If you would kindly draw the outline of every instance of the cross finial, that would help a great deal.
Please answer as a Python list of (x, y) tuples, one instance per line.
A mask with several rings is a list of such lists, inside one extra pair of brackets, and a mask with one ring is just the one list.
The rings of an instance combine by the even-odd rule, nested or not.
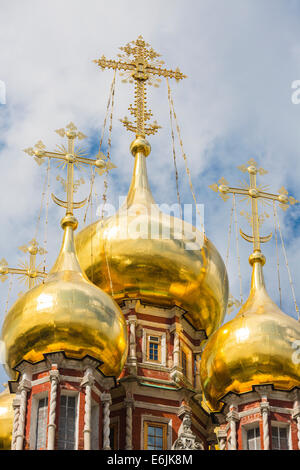
[(299, 202), (293, 197), (288, 195), (288, 193), (284, 187), (280, 188), (279, 194), (273, 194), (265, 191), (266, 188), (261, 185), (257, 186), (256, 175), (264, 175), (268, 172), (257, 165), (256, 161), (254, 159), (250, 159), (246, 165), (239, 166), (238, 169), (245, 173), (248, 172), (250, 181), (249, 184), (245, 183), (243, 188), (238, 188), (230, 187), (228, 182), (222, 177), (217, 184), (210, 185), (210, 188), (219, 193), (225, 202), (229, 198), (229, 194), (236, 194), (242, 196), (246, 199), (250, 200), (251, 204), (251, 215), (244, 211), (242, 215), (246, 215), (252, 226), (252, 236), (245, 234), (240, 228), (240, 233), (243, 238), (249, 242), (253, 243), (254, 252), (260, 252), (260, 244), (268, 241), (272, 238), (272, 233), (264, 237), (260, 236), (260, 226), (263, 220), (258, 211), (258, 201), (277, 201), (282, 209), (286, 210), (288, 206)]
[(67, 165), (67, 178), (66, 182), (60, 177), (57, 179), (62, 183), (66, 190), (67, 196), (67, 200), (63, 201), (59, 199), (52, 193), (52, 198), (56, 204), (66, 209), (66, 215), (70, 220), (74, 218), (74, 228), (77, 227), (77, 222), (73, 215), (73, 210), (81, 207), (85, 204), (87, 199), (79, 202), (74, 202), (73, 196), (78, 186), (82, 181), (82, 179), (74, 182), (74, 164), (78, 167), (83, 164), (95, 166), (97, 174), (103, 174), (104, 172), (116, 167), (101, 152), (97, 155), (98, 159), (85, 158), (86, 152), (81, 148), (75, 150), (75, 139), (81, 140), (87, 137), (81, 132), (77, 128), (72, 121), (65, 128), (61, 128), (55, 131), (56, 133), (62, 137), (67, 137), (67, 146), (64, 145), (58, 146), (58, 152), (48, 151), (42, 141), (40, 141), (33, 147), (23, 150), (28, 154), (35, 157), (38, 164), (41, 164), (45, 158), (51, 158), (60, 160), (60, 166), (64, 169)]
[(174, 78), (178, 81), (187, 77), (182, 74), (178, 68), (175, 71), (162, 68), (164, 62), (159, 59), (160, 55), (148, 44), (144, 40), (142, 36), (139, 36), (136, 41), (132, 41), (125, 46), (119, 49), (123, 52), (117, 56), (121, 59), (117, 61), (106, 59), (105, 56), (93, 61), (103, 69), (108, 68), (116, 70), (123, 71), (124, 78), (123, 82), (135, 83), (135, 97), (134, 104), (129, 106), (129, 110), (134, 118), (134, 122), (129, 121), (127, 117), (121, 120), (126, 129), (135, 133), (136, 137), (140, 137), (144, 138), (146, 135), (155, 134), (160, 127), (156, 121), (148, 125), (144, 124), (153, 116), (151, 110), (147, 109), (146, 86), (149, 85), (159, 86), (161, 76), (169, 78)]
[(20, 264), (18, 268), (12, 268), (8, 267), (7, 261), (3, 258), (0, 262), (0, 269), (1, 281), (4, 282), (7, 278), (7, 274), (17, 274), (22, 276), (21, 279), (22, 281), (26, 281), (29, 289), (35, 286), (36, 282), (41, 278), (46, 277), (47, 273), (41, 270), (41, 266), (36, 266), (36, 258), (37, 254), (41, 255), (46, 253), (45, 249), (39, 246), (36, 240), (32, 239), (29, 243), (18, 248), (25, 253), (29, 253), (29, 264), (26, 260), (24, 263)]

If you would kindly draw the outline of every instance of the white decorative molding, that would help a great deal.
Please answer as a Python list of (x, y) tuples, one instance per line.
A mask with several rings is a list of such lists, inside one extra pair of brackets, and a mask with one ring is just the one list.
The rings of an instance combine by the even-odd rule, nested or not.
[(226, 448), (227, 435), (227, 431), (224, 429), (218, 429), (217, 433), (217, 437), (219, 445), (220, 450), (225, 450)]
[(268, 418), (270, 407), (268, 402), (263, 400), (260, 404), (261, 411), (263, 424), (263, 438), (264, 450), (269, 450), (270, 448), (269, 426), (269, 418)]
[(55, 446), (55, 435), (56, 427), (55, 423), (56, 417), (57, 393), (58, 384), (60, 380), (59, 373), (58, 369), (50, 370), (49, 377), (51, 383), (50, 396), (49, 422), (48, 427), (48, 437), (47, 450), (54, 450)]
[(91, 434), (92, 430), (91, 423), (92, 398), (92, 388), (94, 384), (95, 380), (93, 373), (93, 368), (88, 367), (85, 372), (84, 376), (80, 385), (85, 388), (85, 396), (84, 419), (84, 431), (83, 429), (84, 437), (84, 450), (91, 450)]
[(12, 437), (11, 448), (12, 450), (16, 450), (16, 441), (18, 428), (19, 424), (20, 406), (20, 398), (18, 395), (13, 401), (14, 418), (13, 423)]
[(295, 398), (292, 416), (293, 419), (296, 420), (297, 426), (297, 431), (298, 447), (299, 451), (300, 449), (300, 404), (299, 393), (295, 394)]
[(171, 449), (178, 450), (204, 450), (204, 445), (196, 439), (196, 435), (192, 431), (191, 427), (192, 423), (191, 416), (190, 412), (185, 412), (182, 424), (179, 429), (178, 436), (173, 445)]
[(133, 408), (135, 403), (133, 398), (125, 398), (124, 402), (126, 409), (126, 421), (125, 442), (125, 449), (128, 450), (132, 450), (132, 416)]
[(103, 406), (103, 450), (110, 450), (110, 413), (111, 397), (110, 393), (104, 392), (101, 395), (101, 399)]
[(24, 377), (19, 384), (18, 389), (20, 396), (20, 406), (19, 413), (18, 426), (16, 434), (16, 450), (23, 450), (24, 435), (25, 427), (25, 423), (27, 404), (27, 394), (31, 387), (31, 382), (26, 377), (24, 373)]
[(129, 325), (129, 350), (127, 360), (127, 366), (129, 370), (130, 374), (135, 375), (137, 374), (137, 364), (136, 343), (136, 331), (137, 317), (134, 315), (129, 315), (127, 321)]
[(236, 424), (238, 420), (239, 422), (239, 416), (234, 406), (231, 406), (230, 409), (229, 413), (227, 415), (226, 419), (228, 422), (230, 427), (229, 446), (229, 450), (237, 450), (237, 444), (236, 431), (237, 433)]

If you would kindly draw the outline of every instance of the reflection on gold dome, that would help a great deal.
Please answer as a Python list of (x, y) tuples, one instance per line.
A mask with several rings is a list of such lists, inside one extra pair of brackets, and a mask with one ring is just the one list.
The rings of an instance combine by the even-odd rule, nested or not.
[(11, 442), (13, 423), (13, 410), (12, 403), (15, 396), (11, 394), (7, 386), (5, 390), (0, 393), (0, 450), (9, 450), (11, 447)]
[(251, 391), (253, 385), (272, 384), (276, 389), (287, 390), (300, 385), (300, 365), (297, 360), (295, 349), (295, 341), (300, 340), (300, 324), (294, 319), (283, 313), (271, 299), (266, 292), (260, 258), (253, 261), (252, 283), (249, 298), (234, 319), (225, 324), (209, 338), (203, 353), (201, 363), (201, 382), (206, 401), (212, 411), (219, 411), (222, 407), (219, 401), (229, 392), (242, 393)]
[(55, 265), (43, 284), (37, 286), (29, 291), (13, 305), (6, 317), (3, 325), (2, 334), (6, 349), (6, 367), (9, 374), (14, 375), (12, 369), (23, 360), (34, 362), (42, 360), (44, 353), (64, 351), (67, 357), (81, 358), (87, 354), (105, 363), (99, 369), (106, 375), (118, 376), (124, 365), (127, 351), (127, 332), (125, 320), (119, 307), (111, 297), (88, 281), (79, 266), (74, 247), (73, 232), (73, 225), (75, 218), (65, 216), (64, 238), (61, 250)]
[[(188, 320), (197, 330), (204, 329), (209, 336), (221, 323), (227, 306), (228, 290), (228, 281), (225, 266), (218, 252), (212, 243), (191, 225), (179, 219), (163, 214), (155, 203), (149, 187), (146, 166), (146, 156), (150, 153), (149, 144), (143, 139), (137, 139), (131, 147), (135, 157), (134, 174), (126, 202), (114, 216), (95, 223), (82, 230), (75, 239), (80, 264), (90, 280), (106, 292), (111, 293), (110, 278), (111, 277), (114, 298), (119, 302), (127, 298), (138, 298), (143, 302), (169, 307), (176, 305), (184, 309)], [(138, 147), (137, 142), (141, 143)]]

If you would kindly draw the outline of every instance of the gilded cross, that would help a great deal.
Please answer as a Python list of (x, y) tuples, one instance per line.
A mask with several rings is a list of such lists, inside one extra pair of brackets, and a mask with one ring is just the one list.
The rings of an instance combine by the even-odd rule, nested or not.
[(43, 270), (44, 271), (40, 270), (40, 265), (36, 267), (36, 256), (37, 254), (41, 255), (47, 252), (41, 247), (40, 247), (35, 239), (32, 239), (29, 244), (19, 247), (20, 250), (25, 253), (29, 253), (29, 263), (26, 261), (21, 264), (19, 268), (12, 268), (8, 267), (7, 261), (3, 258), (0, 262), (0, 269), (1, 281), (4, 282), (7, 278), (7, 274), (16, 274), (22, 276), (21, 280), (27, 281), (28, 287), (30, 289), (35, 286), (36, 282), (38, 279), (46, 277), (47, 273)]
[(100, 152), (97, 159), (92, 159), (84, 157), (85, 153), (82, 149), (75, 149), (75, 138), (81, 140), (87, 137), (83, 133), (78, 131), (77, 127), (72, 122), (64, 128), (59, 129), (54, 132), (58, 133), (61, 137), (67, 137), (67, 146), (64, 145), (58, 146), (59, 152), (48, 151), (42, 141), (40, 141), (33, 147), (23, 150), (28, 154), (35, 157), (38, 164), (41, 164), (45, 158), (56, 159), (60, 160), (60, 164), (64, 169), (67, 165), (67, 178), (66, 182), (60, 177), (57, 179), (62, 183), (65, 188), (67, 201), (63, 201), (59, 199), (52, 193), (52, 198), (56, 204), (66, 209), (66, 215), (70, 215), (73, 216), (73, 210), (81, 207), (85, 204), (87, 199), (79, 202), (74, 202), (73, 197), (74, 193), (83, 179), (74, 182), (74, 164), (78, 167), (83, 164), (94, 166), (98, 175), (117, 167)]
[(250, 181), (249, 184), (246, 183), (244, 188), (240, 188), (230, 187), (228, 182), (223, 177), (219, 180), (218, 184), (214, 184), (209, 187), (216, 192), (219, 192), (221, 197), (225, 201), (230, 197), (229, 194), (235, 194), (242, 196), (251, 201), (251, 213), (249, 217), (252, 227), (252, 236), (245, 234), (240, 228), (240, 233), (243, 238), (249, 242), (253, 243), (254, 251), (260, 251), (260, 244), (269, 241), (273, 234), (263, 237), (260, 236), (260, 227), (262, 220), (258, 213), (258, 201), (263, 200), (276, 201), (283, 210), (286, 210), (289, 206), (299, 202), (293, 197), (288, 195), (288, 193), (284, 187), (279, 190), (279, 194), (274, 194), (264, 191), (265, 187), (257, 186), (256, 178), (257, 174), (263, 175), (268, 172), (262, 168), (258, 168), (257, 163), (251, 158), (246, 165), (239, 166), (238, 169), (245, 173), (248, 172)]
[(159, 60), (160, 54), (154, 51), (152, 47), (144, 41), (143, 37), (139, 36), (137, 40), (129, 43), (124, 47), (119, 48), (123, 52), (117, 56), (122, 60), (108, 60), (105, 56), (93, 61), (103, 69), (108, 68), (125, 72), (125, 78), (122, 82), (126, 82), (129, 78), (129, 83), (135, 83), (135, 96), (134, 105), (130, 105), (129, 110), (135, 119), (133, 123), (126, 118), (121, 120), (126, 129), (135, 133), (137, 137), (145, 137), (145, 135), (155, 134), (160, 127), (156, 121), (146, 127), (145, 122), (151, 119), (152, 113), (150, 109), (147, 109), (146, 88), (147, 84), (150, 85), (159, 86), (160, 80), (159, 76), (170, 78), (174, 78), (178, 81), (187, 77), (182, 74), (178, 68), (175, 71), (162, 68), (164, 62)]

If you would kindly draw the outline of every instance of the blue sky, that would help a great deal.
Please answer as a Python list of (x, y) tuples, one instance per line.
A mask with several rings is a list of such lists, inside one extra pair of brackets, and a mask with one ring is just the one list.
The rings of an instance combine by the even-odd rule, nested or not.
[[(53, 149), (60, 139), (53, 131), (73, 120), (89, 138), (87, 144), (93, 153), (103, 122), (112, 75), (111, 71), (101, 72), (91, 60), (103, 56), (115, 58), (119, 48), (142, 34), (171, 69), (178, 67), (189, 77), (178, 84), (172, 83), (173, 96), (198, 202), (205, 205), (205, 231), (225, 258), (231, 202), (225, 203), (207, 187), (223, 176), (235, 186), (244, 176), (235, 168), (252, 158), (269, 171), (262, 181), (275, 193), (283, 184), (296, 198), (300, 199), (299, 181), (300, 171), (300, 106), (291, 103), (292, 81), (300, 79), (300, 6), (298, 1), (270, 0), (154, 0), (150, 2), (130, 1), (69, 0), (59, 1), (16, 0), (2, 4), (0, 23), (0, 79), (6, 83), (6, 105), (0, 105), (0, 159), (2, 196), (0, 200), (1, 227), (0, 236), (0, 258), (5, 257), (13, 266), (25, 257), (16, 249), (31, 239), (35, 230), (45, 170), (21, 151), (41, 139)], [(162, 128), (156, 136), (151, 138), (152, 152), (148, 160), (149, 177), (154, 196), (158, 203), (176, 203), (176, 196), (166, 84), (162, 83), (161, 88), (149, 90), (149, 105)], [(124, 84), (117, 78), (111, 159), (118, 165), (109, 179), (109, 202), (116, 203), (119, 194), (126, 196), (134, 163), (128, 149), (132, 138), (118, 120), (129, 113), (127, 109), (133, 98), (132, 86)], [(299, 223), (300, 210), (300, 205), (279, 213), (296, 293), (300, 285)], [(59, 221), (63, 213), (50, 202), (48, 241), (48, 263), (50, 268), (58, 252), (61, 236)], [(279, 301), (274, 240), (263, 248), (268, 260), (265, 270), (268, 289), (274, 300)], [(249, 290), (250, 269), (247, 261), (252, 246), (239, 238), (244, 298)], [(280, 258), (282, 287), (284, 294), (283, 309), (287, 314), (296, 315), (282, 254)], [(235, 297), (240, 297), (233, 229), (229, 266), (230, 290)], [(178, 147), (177, 156), (181, 199), (185, 203), (193, 203), (182, 158)], [(0, 322), (3, 321), (8, 285), (7, 280), (0, 288)], [(15, 280), (9, 305), (15, 300), (18, 292), (25, 289)], [(63, 197), (60, 186), (55, 183), (56, 171), (52, 171), (52, 182), (56, 195)], [(262, 229), (263, 236), (273, 230), (271, 216)], [(85, 197), (88, 191), (88, 182), (79, 189), (77, 199)], [(244, 220), (239, 218), (239, 224), (245, 232), (251, 231)], [(98, 178), (97, 187), (100, 194), (103, 190), (102, 181)], [(0, 383), (6, 381), (5, 373), (0, 371)], [(43, 223), (38, 237), (43, 240)]]

